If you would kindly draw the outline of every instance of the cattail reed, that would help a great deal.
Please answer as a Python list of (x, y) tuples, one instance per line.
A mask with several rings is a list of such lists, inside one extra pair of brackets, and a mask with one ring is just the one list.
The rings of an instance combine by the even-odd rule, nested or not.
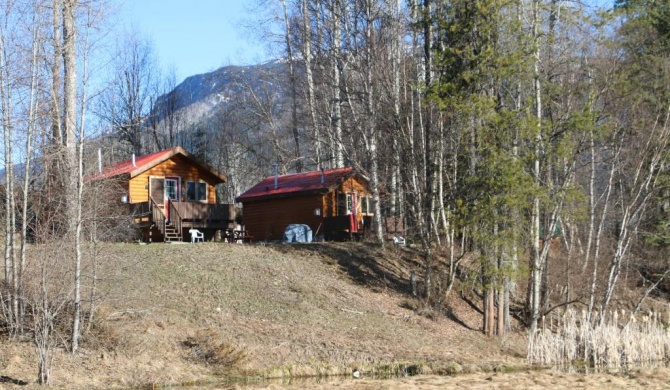
[(661, 314), (657, 312), (650, 312), (636, 317), (623, 311), (609, 314), (601, 313), (604, 318), (600, 318), (598, 313), (589, 317), (584, 310), (579, 316), (574, 310), (568, 310), (560, 317), (550, 321), (550, 326), (544, 327), (535, 334), (529, 337), (528, 359), (530, 364), (553, 365), (557, 366), (582, 365), (589, 367), (606, 367), (613, 368), (626, 367), (632, 364), (640, 364), (664, 361), (670, 358), (670, 331), (663, 322)]

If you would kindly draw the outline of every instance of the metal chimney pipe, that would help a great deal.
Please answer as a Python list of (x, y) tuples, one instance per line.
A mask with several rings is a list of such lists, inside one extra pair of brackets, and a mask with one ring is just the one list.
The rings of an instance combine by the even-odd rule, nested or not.
[(135, 168), (136, 166), (136, 160), (134, 152), (132, 155), (132, 167)]
[(99, 173), (102, 173), (102, 152), (100, 147), (98, 150), (98, 163)]
[(278, 189), (278, 164), (273, 164), (274, 170), (274, 189)]
[(322, 185), (325, 184), (325, 177), (324, 168), (321, 168), (321, 183)]

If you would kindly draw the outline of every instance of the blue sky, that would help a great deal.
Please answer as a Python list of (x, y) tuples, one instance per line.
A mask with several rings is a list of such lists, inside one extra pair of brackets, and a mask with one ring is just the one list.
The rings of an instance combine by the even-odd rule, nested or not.
[(254, 37), (254, 31), (244, 27), (252, 20), (251, 13), (248, 8), (256, 2), (251, 0), (122, 0), (122, 5), (118, 16), (127, 30), (133, 29), (152, 40), (162, 68), (175, 67), (178, 82), (189, 76), (211, 71), (225, 65), (241, 65), (257, 63), (268, 59), (263, 46)]
[[(267, 45), (258, 40), (259, 28), (249, 28), (244, 26), (258, 25), (263, 10), (252, 10), (258, 0), (118, 0), (121, 4), (119, 16), (121, 27), (129, 30), (133, 29), (152, 39), (162, 68), (166, 69), (174, 67), (178, 83), (188, 76), (209, 72), (225, 65), (243, 65), (259, 63), (267, 60), (272, 57), (266, 51)], [(612, 4), (613, 0), (586, 0), (587, 4), (600, 6)]]

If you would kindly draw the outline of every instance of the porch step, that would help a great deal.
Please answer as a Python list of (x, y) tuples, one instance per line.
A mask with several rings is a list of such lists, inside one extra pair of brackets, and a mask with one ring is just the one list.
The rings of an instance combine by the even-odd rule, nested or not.
[(177, 231), (177, 230), (173, 225), (169, 224), (167, 224), (165, 230), (164, 237), (164, 241), (167, 242), (178, 242), (182, 241), (182, 239), (181, 232)]

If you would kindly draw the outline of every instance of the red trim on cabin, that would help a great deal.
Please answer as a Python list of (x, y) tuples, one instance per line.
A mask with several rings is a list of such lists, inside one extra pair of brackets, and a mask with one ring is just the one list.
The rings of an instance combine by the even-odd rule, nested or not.
[(346, 167), (320, 171), (316, 171), (278, 176), (278, 188), (275, 189), (275, 176), (269, 176), (265, 178), (243, 194), (236, 198), (236, 202), (242, 202), (261, 199), (279, 197), (290, 194), (327, 192), (333, 187), (338, 185), (353, 175), (354, 171), (352, 167)]
[(172, 148), (149, 154), (135, 157), (135, 165), (132, 158), (104, 168), (101, 173), (92, 176), (87, 180), (96, 180), (105, 179), (125, 174), (129, 174), (131, 178), (149, 169), (178, 154), (183, 156), (190, 160), (195, 164), (210, 172), (223, 183), (227, 182), (227, 177), (216, 170), (200, 162), (189, 153), (182, 148), (178, 146)]

